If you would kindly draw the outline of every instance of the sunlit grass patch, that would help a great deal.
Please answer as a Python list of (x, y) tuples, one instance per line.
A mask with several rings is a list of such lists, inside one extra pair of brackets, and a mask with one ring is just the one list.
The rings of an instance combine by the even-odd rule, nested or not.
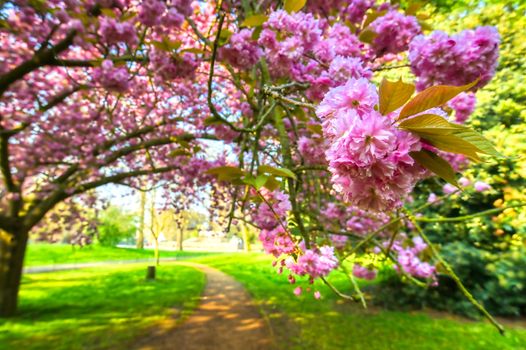
[(165, 264), (158, 268), (158, 278), (154, 281), (145, 281), (146, 266), (101, 268), (28, 275), (24, 277), (20, 297), (19, 317), (0, 321), (0, 349), (126, 349), (130, 341), (168, 317), (182, 317), (196, 306), (205, 282), (204, 274), (192, 268), (173, 264)]

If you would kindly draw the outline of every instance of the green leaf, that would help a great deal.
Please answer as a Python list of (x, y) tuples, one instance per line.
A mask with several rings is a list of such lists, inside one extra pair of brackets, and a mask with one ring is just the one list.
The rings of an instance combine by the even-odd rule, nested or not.
[(305, 0), (285, 0), (284, 3), (284, 9), (289, 13), (297, 12), (301, 10), (305, 5), (307, 1)]
[(399, 124), (399, 128), (410, 131), (416, 133), (422, 133), (445, 134), (450, 134), (459, 127), (453, 124), (449, 123), (446, 119), (440, 116), (432, 114), (422, 114), (403, 121)]
[(422, 30), (425, 31), (432, 31), (434, 29), (433, 26), (423, 20), (418, 20), (419, 25), (420, 25)]
[(180, 41), (172, 41), (165, 37), (160, 41), (152, 41), (152, 44), (158, 49), (163, 51), (172, 52), (172, 51), (177, 49), (181, 46), (182, 42)]
[(222, 122), (222, 121), (214, 117), (209, 117), (204, 120), (204, 125), (207, 126), (213, 125), (216, 124), (221, 124)]
[(233, 32), (227, 29), (223, 29), (220, 33), (220, 40), (219, 45), (222, 46), (228, 43), (228, 42), (233, 34)]
[(258, 173), (265, 173), (272, 174), (277, 176), (291, 178), (296, 179), (296, 175), (290, 170), (285, 168), (278, 168), (266, 165), (260, 165), (258, 169)]
[(451, 123), (442, 117), (430, 114), (421, 115), (405, 120), (399, 124), (400, 128), (416, 134), (428, 141), (436, 147), (444, 151), (463, 154), (475, 160), (479, 161), (478, 153), (486, 154), (498, 157), (503, 157), (493, 146), (491, 142), (475, 131), (462, 125)]
[(186, 150), (182, 149), (178, 149), (171, 151), (169, 155), (170, 157), (185, 156), (191, 156), (192, 154), (192, 153)]
[(458, 125), (456, 130), (452, 131), (454, 135), (471, 144), (477, 148), (479, 152), (497, 157), (503, 157), (503, 155), (496, 150), (490, 141), (485, 138), (477, 132), (469, 128), (462, 126)]
[(229, 166), (222, 166), (218, 167), (212, 168), (205, 172), (206, 174), (215, 175), (217, 176), (219, 180), (226, 181), (230, 181), (241, 178), (244, 174), (243, 170), (237, 167)]
[(424, 4), (422, 2), (418, 2), (418, 1), (416, 2), (410, 2), (406, 10), (405, 9), (405, 14), (409, 16), (413, 16), (416, 15), (417, 11), (422, 8)]
[(256, 14), (258, 15), (253, 15), (248, 17), (242, 22), (241, 27), (256, 27), (260, 26), (265, 23), (268, 19), (268, 16), (261, 14)]
[(362, 42), (369, 44), (371, 44), (378, 35), (377, 33), (370, 29), (364, 29), (359, 35), (359, 40)]
[(269, 176), (264, 186), (264, 187), (271, 191), (273, 191), (279, 188), (280, 188), (281, 184), (274, 176)]
[(105, 16), (112, 18), (116, 18), (117, 17), (113, 9), (109, 8), (103, 8), (99, 10), (101, 11), (101, 13)]
[(452, 134), (438, 135), (422, 133), (416, 133), (421, 137), (437, 148), (444, 151), (453, 153), (462, 154), (466, 156), (470, 159), (477, 162), (481, 162), (481, 158), (478, 155), (479, 149), (470, 143)]
[(365, 20), (363, 24), (363, 28), (365, 28), (375, 20), (380, 17), (385, 15), (387, 12), (387, 10), (377, 11), (371, 8), (370, 13), (368, 13)]
[(252, 37), (251, 35), (252, 40), (257, 41), (259, 38), (263, 28), (260, 25), (253, 30)]
[(203, 50), (198, 48), (189, 48), (181, 50), (181, 52), (186, 52), (196, 54), (203, 54), (207, 53)]
[(250, 185), (254, 187), (258, 190), (262, 188), (266, 183), (269, 177), (269, 176), (262, 174), (255, 177), (251, 175), (246, 176), (243, 180), (244, 183)]
[(453, 86), (439, 85), (430, 87), (419, 93), (410, 101), (405, 105), (399, 115), (398, 120), (404, 119), (410, 116), (414, 115), (432, 108), (441, 106), (462, 92), (467, 91), (478, 83), (479, 78), (471, 83), (463, 86)]
[(120, 21), (123, 22), (127, 21), (137, 16), (137, 13), (132, 11), (128, 11), (121, 16)]
[(454, 186), (459, 187), (456, 178), (455, 171), (448, 162), (436, 154), (426, 150), (422, 151), (410, 152), (410, 156), (419, 164), (425, 168), (429, 170), (443, 179)]
[(323, 130), (321, 125), (319, 124), (308, 124), (307, 127), (308, 130), (316, 134), (323, 135)]
[(400, 79), (396, 82), (391, 82), (384, 78), (380, 84), (379, 93), (379, 112), (383, 115), (385, 115), (396, 110), (405, 104), (413, 94), (415, 90), (415, 86), (412, 84), (405, 83)]

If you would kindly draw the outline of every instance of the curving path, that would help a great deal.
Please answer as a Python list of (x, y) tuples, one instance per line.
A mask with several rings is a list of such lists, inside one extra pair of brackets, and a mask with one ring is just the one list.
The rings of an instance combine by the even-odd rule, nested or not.
[(206, 275), (207, 283), (202, 295), (200, 304), (194, 312), (181, 324), (164, 330), (160, 329), (153, 334), (136, 342), (134, 349), (139, 350), (260, 350), (275, 349), (270, 329), (259, 313), (248, 294), (241, 284), (229, 276), (209, 266), (187, 262), (181, 264), (201, 269)]

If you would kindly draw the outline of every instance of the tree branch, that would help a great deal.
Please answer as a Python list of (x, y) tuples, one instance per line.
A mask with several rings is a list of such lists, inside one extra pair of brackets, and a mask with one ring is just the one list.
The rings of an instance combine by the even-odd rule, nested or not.
[(65, 38), (56, 45), (50, 48), (37, 51), (32, 58), (22, 63), (10, 71), (1, 76), (0, 77), (0, 98), (11, 84), (24, 77), (25, 75), (38, 68), (50, 64), (56, 60), (56, 56), (67, 49), (73, 42), (73, 40), (77, 33), (74, 29), (67, 34)]
[(111, 183), (119, 183), (124, 180), (129, 178), (141, 176), (146, 175), (162, 173), (167, 172), (178, 169), (180, 168), (176, 166), (170, 166), (168, 167), (164, 167), (152, 169), (144, 169), (121, 173), (114, 175), (105, 177), (98, 180), (86, 183), (79, 186), (73, 191), (72, 190), (71, 196), (83, 193), (89, 190)]

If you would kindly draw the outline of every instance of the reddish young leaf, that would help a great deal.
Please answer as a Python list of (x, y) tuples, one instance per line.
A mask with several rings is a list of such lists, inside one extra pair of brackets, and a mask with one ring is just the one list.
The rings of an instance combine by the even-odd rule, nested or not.
[(415, 86), (412, 84), (405, 83), (400, 79), (395, 82), (391, 82), (384, 78), (380, 84), (379, 93), (379, 112), (383, 115), (385, 115), (396, 110), (405, 104), (413, 94), (415, 90)]
[(478, 83), (479, 78), (471, 83), (463, 86), (453, 86), (439, 85), (430, 87), (419, 93), (410, 101), (404, 106), (398, 118), (400, 120), (427, 110), (431, 108), (441, 106), (462, 92), (469, 90)]

